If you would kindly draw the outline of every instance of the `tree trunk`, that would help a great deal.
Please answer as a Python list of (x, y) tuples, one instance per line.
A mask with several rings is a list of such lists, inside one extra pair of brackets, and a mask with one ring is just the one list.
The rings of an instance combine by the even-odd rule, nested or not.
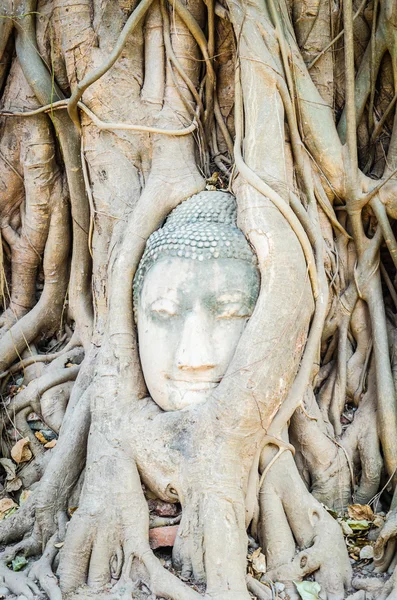
[[(0, 175), (1, 273), (0, 360), (3, 406), (1, 433), (0, 557), (1, 593), (28, 598), (146, 598), (239, 600), (280, 598), (392, 599), (396, 596), (397, 478), (397, 245), (394, 222), (397, 217), (397, 8), (394, 0), (327, 1), (257, 0), (114, 0), (0, 0)], [(173, 398), (168, 381), (156, 394), (150, 376), (163, 374), (160, 359), (174, 362), (185, 391)], [(159, 307), (145, 311), (149, 275), (162, 293)], [(236, 291), (219, 301), (222, 282)], [(216, 290), (217, 306), (207, 303), (211, 289)], [(223, 346), (225, 359), (223, 371), (216, 360)]]

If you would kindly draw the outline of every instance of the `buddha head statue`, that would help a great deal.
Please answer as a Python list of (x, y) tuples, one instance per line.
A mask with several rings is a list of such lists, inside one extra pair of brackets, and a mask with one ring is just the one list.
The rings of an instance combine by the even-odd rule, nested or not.
[(204, 402), (225, 375), (247, 321), (252, 314), (259, 292), (259, 274), (256, 257), (245, 237), (236, 225), (237, 213), (236, 201), (231, 194), (215, 191), (204, 191), (183, 202), (171, 212), (163, 226), (150, 236), (134, 279), (134, 312), (137, 325), (140, 358), (144, 377), (153, 400), (165, 411), (184, 409), (192, 405)]

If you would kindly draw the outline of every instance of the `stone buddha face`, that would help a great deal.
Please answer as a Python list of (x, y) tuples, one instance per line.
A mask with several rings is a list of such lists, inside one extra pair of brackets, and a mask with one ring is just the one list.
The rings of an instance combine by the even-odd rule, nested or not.
[(141, 365), (148, 389), (154, 401), (164, 410), (180, 410), (206, 401), (225, 374), (247, 321), (253, 312), (259, 289), (259, 276), (254, 255), (241, 231), (235, 225), (236, 206), (233, 196), (220, 192), (203, 192), (186, 201), (172, 213), (163, 228), (159, 230), (149, 240), (134, 283), (134, 297)]

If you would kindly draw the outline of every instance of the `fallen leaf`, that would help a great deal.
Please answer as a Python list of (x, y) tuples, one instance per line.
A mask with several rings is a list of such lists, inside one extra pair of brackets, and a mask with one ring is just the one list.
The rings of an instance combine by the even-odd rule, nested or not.
[(59, 543), (54, 543), (54, 547), (57, 548), (62, 548), (64, 544), (64, 542), (57, 542)]
[(252, 558), (252, 566), (255, 572), (258, 573), (262, 573), (260, 574), (266, 573), (266, 559), (264, 555), (260, 551), (259, 554), (254, 557), (253, 555)]
[(28, 562), (24, 556), (17, 556), (11, 563), (13, 572), (14, 571), (19, 571), (23, 569), (28, 563)]
[(257, 547), (259, 548), (255, 549), (249, 558), (251, 561), (260, 555), (262, 549), (261, 547)]
[(360, 549), (360, 559), (372, 559), (374, 556), (374, 550), (372, 546), (371, 545), (367, 545)]
[(310, 581), (303, 581), (301, 582), (294, 582), (298, 592), (302, 600), (319, 600), (319, 592), (321, 591), (321, 587), (319, 583)]
[(5, 488), (7, 492), (14, 492), (19, 490), (22, 486), (22, 480), (18, 477), (17, 477), (12, 480), (8, 481), (6, 484), (6, 488)]
[(36, 431), (35, 433), (35, 437), (44, 445), (47, 443), (48, 443), (48, 441), (45, 437), (40, 431)]
[(20, 478), (16, 476), (16, 465), (11, 459), (5, 458), (0, 459), (0, 463), (3, 467), (6, 472), (6, 484), (5, 488), (7, 492), (11, 492), (19, 490), (22, 486), (22, 482)]
[(16, 476), (16, 466), (11, 459), (6, 458), (2, 458), (1, 460), (0, 458), (0, 463), (3, 467), (6, 472), (6, 478), (7, 480), (11, 480), (15, 478)]
[(46, 449), (50, 449), (55, 447), (57, 443), (57, 441), (58, 440), (54, 439), (44, 444), (44, 446)]
[(4, 498), (0, 500), (0, 512), (5, 512), (7, 511), (14, 506), (18, 506), (17, 505), (11, 498)]
[(348, 519), (346, 522), (350, 527), (353, 531), (364, 531), (369, 529), (370, 527), (370, 523), (366, 520), (358, 520)]
[(12, 508), (5, 513), (3, 518), (6, 519), (16, 512), (17, 511), (17, 507), (14, 507)]
[(381, 515), (376, 515), (374, 519), (373, 524), (375, 527), (380, 528), (384, 526), (385, 521), (384, 517), (380, 516)]
[(18, 440), (11, 450), (11, 456), (14, 461), (18, 464), (29, 461), (32, 457), (32, 453), (29, 447), (29, 438), (26, 437)]
[(18, 508), (18, 506), (11, 498), (3, 498), (0, 502), (0, 520), (2, 520), (7, 517), (10, 510)]
[(375, 517), (371, 507), (368, 505), (354, 504), (348, 506), (348, 514), (351, 519), (358, 521), (366, 520), (369, 521), (373, 521)]

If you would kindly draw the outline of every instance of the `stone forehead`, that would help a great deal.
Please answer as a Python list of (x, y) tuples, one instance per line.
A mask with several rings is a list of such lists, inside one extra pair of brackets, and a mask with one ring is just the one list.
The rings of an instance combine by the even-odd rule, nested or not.
[(136, 308), (138, 299), (146, 273), (157, 260), (163, 257), (177, 257), (200, 261), (219, 258), (232, 258), (247, 261), (256, 266), (256, 257), (243, 234), (237, 227), (237, 206), (234, 197), (229, 193), (214, 191), (204, 191), (190, 198), (179, 205), (170, 213), (163, 226), (152, 234), (147, 241), (144, 253), (138, 267), (134, 280), (134, 307)]

